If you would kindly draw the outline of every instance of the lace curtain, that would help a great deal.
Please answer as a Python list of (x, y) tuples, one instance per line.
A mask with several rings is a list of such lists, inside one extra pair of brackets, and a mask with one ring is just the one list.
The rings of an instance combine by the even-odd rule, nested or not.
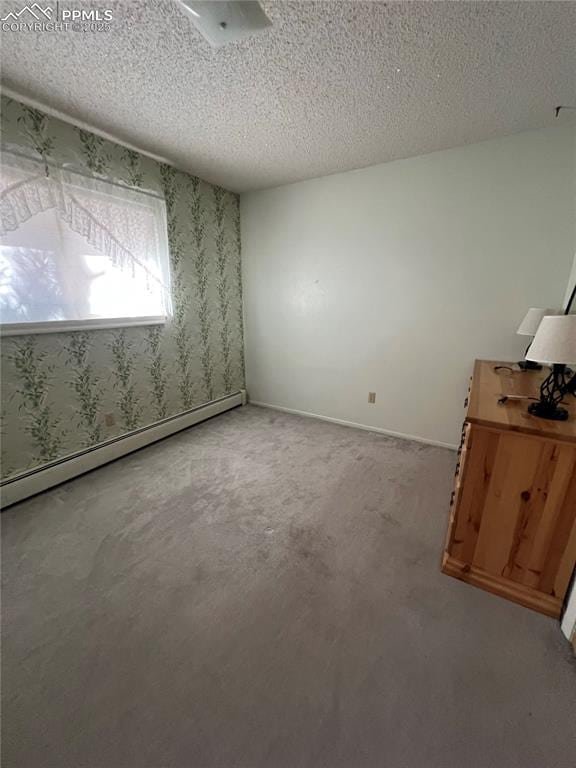
[[(82, 241), (86, 244), (86, 251), (106, 258), (104, 264), (132, 277), (131, 289), (146, 292), (154, 299), (142, 302), (156, 309), (158, 313), (167, 314), (169, 309), (169, 277), (165, 203), (160, 198), (101, 180), (87, 177), (64, 168), (45, 167), (41, 164), (9, 153), (3, 153), (0, 189), (0, 237), (3, 243), (22, 249), (18, 233), (26, 227), (26, 236), (22, 235), (22, 243), (41, 239), (42, 231), (56, 228), (48, 226), (47, 212), (58, 220), (60, 237), (52, 235), (49, 249), (54, 270), (69, 294), (71, 288), (64, 272), (74, 273), (74, 261), (82, 260)], [(38, 231), (32, 238), (29, 231), (34, 220), (38, 222)]]

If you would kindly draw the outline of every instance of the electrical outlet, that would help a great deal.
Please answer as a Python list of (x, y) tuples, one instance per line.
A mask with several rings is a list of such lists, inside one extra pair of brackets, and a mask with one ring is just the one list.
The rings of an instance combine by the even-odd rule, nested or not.
[(368, 395), (368, 403), (373, 404), (376, 402), (376, 393), (374, 392), (369, 392)]
[(105, 419), (105, 425), (109, 427), (115, 425), (115, 417), (113, 413), (106, 413), (104, 417)]

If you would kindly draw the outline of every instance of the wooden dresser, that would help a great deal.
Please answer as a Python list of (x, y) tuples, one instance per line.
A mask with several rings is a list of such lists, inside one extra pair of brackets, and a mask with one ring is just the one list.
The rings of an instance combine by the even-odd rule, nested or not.
[(549, 371), (521, 372), (495, 368), (514, 364), (489, 361), (476, 361), (470, 387), (452, 498), (448, 531), (442, 565), (443, 572), (528, 607), (554, 617), (559, 616), (576, 561), (576, 399), (570, 395), (564, 404), (570, 412), (569, 421), (556, 423), (527, 414), (528, 400), (497, 403), (502, 395), (525, 395), (537, 397), (540, 383)]

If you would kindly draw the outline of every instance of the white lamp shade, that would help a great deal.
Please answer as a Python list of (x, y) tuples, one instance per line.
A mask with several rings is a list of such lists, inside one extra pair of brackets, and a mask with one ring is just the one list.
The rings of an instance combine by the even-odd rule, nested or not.
[(576, 315), (562, 315), (560, 316), (545, 316), (542, 320), (527, 354), (526, 359), (536, 362), (547, 364), (561, 363), (568, 364), (576, 364)]
[(530, 308), (518, 328), (517, 333), (519, 335), (535, 336), (543, 317), (557, 315), (561, 314), (561, 310), (554, 309)]

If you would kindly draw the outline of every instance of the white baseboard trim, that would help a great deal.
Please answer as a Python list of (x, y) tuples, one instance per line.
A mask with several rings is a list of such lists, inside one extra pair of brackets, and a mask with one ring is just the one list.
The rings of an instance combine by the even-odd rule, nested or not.
[(249, 400), (250, 404), (261, 407), (311, 418), (338, 424), (344, 426), (382, 434), (400, 439), (413, 441), (425, 444), (457, 451), (458, 445), (429, 439), (372, 426), (344, 420), (327, 416), (271, 404), (259, 401)]
[(243, 404), (245, 397), (245, 390), (236, 393), (190, 410), (162, 420), (153, 424), (106, 441), (84, 451), (72, 454), (50, 463), (22, 473), (6, 480), (0, 484), (1, 507), (5, 508), (15, 503), (91, 470), (200, 422)]

